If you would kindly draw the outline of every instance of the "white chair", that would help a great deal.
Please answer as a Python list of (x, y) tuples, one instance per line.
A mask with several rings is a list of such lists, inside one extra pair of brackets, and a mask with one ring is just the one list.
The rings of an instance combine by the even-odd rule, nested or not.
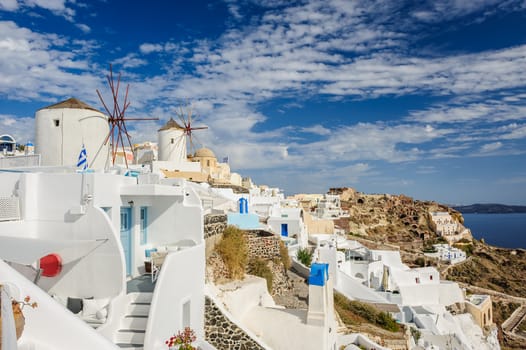
[(155, 252), (157, 252), (157, 248), (149, 248), (145, 249), (145, 274), (151, 274), (151, 254)]
[(163, 264), (167, 254), (167, 252), (152, 252), (151, 255), (151, 279), (153, 284), (156, 280), (160, 271), (162, 264)]

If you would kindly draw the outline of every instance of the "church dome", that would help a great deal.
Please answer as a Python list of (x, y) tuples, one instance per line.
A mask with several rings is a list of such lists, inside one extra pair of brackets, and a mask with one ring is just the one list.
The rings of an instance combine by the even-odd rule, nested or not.
[(196, 151), (194, 157), (200, 158), (204, 158), (206, 157), (211, 158), (215, 158), (215, 154), (209, 149), (204, 147)]

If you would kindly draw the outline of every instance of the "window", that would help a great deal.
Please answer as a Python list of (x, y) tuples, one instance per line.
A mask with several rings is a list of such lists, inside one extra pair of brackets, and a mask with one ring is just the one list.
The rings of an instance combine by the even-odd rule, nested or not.
[(415, 281), (418, 285), (420, 282), (420, 281), (419, 277), (417, 277), (416, 276)]
[(430, 280), (433, 280), (433, 276), (431, 275), (429, 276)]
[(147, 244), (148, 241), (147, 236), (147, 224), (148, 226), (147, 217), (147, 207), (141, 207), (140, 210), (140, 244), (142, 245)]
[(53, 120), (55, 127), (59, 127), (60, 125), (60, 121), (59, 119), (55, 119)]
[(190, 323), (191, 319), (190, 318), (191, 304), (190, 300), (185, 301), (182, 308), (182, 326), (185, 327), (190, 327)]
[(173, 138), (171, 138), (171, 144), (174, 144), (175, 143), (175, 139)]
[(207, 160), (207, 166), (210, 167), (210, 160)]

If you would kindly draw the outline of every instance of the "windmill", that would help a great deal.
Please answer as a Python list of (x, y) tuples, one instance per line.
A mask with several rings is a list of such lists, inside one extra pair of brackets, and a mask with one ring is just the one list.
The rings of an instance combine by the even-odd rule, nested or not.
[(105, 146), (109, 140), (111, 148), (112, 164), (114, 164), (120, 147), (122, 151), (126, 167), (128, 169), (128, 161), (125, 150), (125, 138), (128, 146), (132, 149), (131, 139), (127, 129), (125, 121), (150, 120), (158, 120), (158, 118), (126, 118), (125, 113), (130, 104), (128, 100), (129, 84), (127, 86), (122, 104), (119, 104), (119, 94), (121, 75), (119, 72), (116, 84), (113, 75), (112, 66), (110, 63), (110, 71), (107, 80), (112, 94), (113, 106), (111, 110), (105, 102), (98, 88), (96, 91), (103, 106), (108, 114), (109, 132), (104, 142)]
[(176, 110), (176, 114), (180, 121), (182, 125), (181, 126), (183, 130), (183, 135), (187, 138), (191, 148), (191, 154), (195, 153), (195, 146), (193, 140), (194, 137), (200, 145), (201, 144), (197, 138), (192, 132), (196, 130), (203, 130), (209, 128), (206, 126), (200, 126), (198, 127), (192, 126), (192, 122), (196, 120), (199, 116), (193, 113), (193, 106), (187, 103), (183, 106), (181, 106)]

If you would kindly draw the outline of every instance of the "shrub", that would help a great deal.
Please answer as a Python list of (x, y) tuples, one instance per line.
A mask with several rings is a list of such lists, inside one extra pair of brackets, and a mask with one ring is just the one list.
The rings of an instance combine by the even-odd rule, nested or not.
[[(350, 321), (351, 324), (356, 324), (360, 318), (365, 320), (391, 332), (398, 332), (400, 328), (399, 324), (392, 317), (389, 313), (380, 311), (371, 305), (369, 304), (357, 301), (349, 301), (342, 295), (338, 293), (334, 293), (334, 299), (335, 307), (343, 321), (346, 323)], [(343, 313), (344, 317), (341, 317)], [(355, 317), (359, 315), (359, 318)]]
[(267, 282), (267, 288), (270, 294), (273, 284), (273, 273), (269, 267), (267, 262), (260, 258), (254, 258), (249, 261), (248, 268), (249, 273), (259, 277), (265, 278)]
[(421, 336), (421, 332), (417, 329), (413, 327), (411, 327), (410, 330), (411, 334), (415, 341), (415, 343), (417, 343)]
[(296, 255), (297, 259), (304, 265), (308, 267), (310, 267), (312, 260), (312, 253), (306, 248), (301, 248), (297, 251)]
[(467, 256), (469, 256), (473, 255), (474, 248), (473, 244), (454, 243), (453, 246), (464, 251), (465, 252)]
[(290, 258), (288, 253), (288, 249), (284, 243), (284, 242), (280, 240), (280, 253), (281, 261), (285, 269), (287, 270), (290, 268), (291, 264)]
[(234, 226), (228, 226), (224, 231), (222, 239), (216, 246), (216, 250), (221, 256), (232, 278), (241, 278), (244, 276), (245, 268), (247, 264), (248, 256), (248, 249), (246, 239), (243, 231)]

